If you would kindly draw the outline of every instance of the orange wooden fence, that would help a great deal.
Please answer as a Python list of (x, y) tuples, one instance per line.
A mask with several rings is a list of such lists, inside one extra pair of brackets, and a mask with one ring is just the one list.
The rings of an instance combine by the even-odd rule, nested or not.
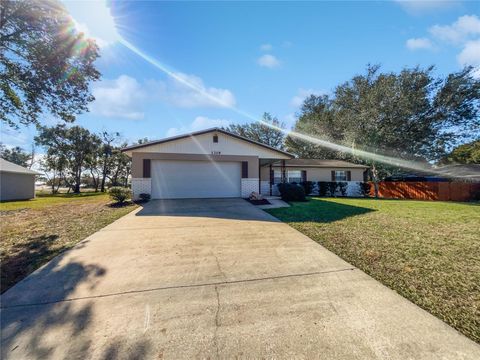
[[(394, 181), (390, 182), (379, 182), (379, 197), (394, 199), (410, 199), (427, 200), (450, 201), (468, 201), (473, 199), (475, 195), (480, 192), (480, 183), (448, 182), (411, 182)], [(371, 182), (370, 195), (374, 197), (374, 184)]]

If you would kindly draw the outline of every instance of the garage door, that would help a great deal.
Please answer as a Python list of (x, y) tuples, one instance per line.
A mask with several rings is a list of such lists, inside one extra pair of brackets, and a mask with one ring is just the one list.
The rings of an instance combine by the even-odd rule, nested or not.
[(236, 197), (240, 197), (241, 193), (241, 163), (237, 162), (183, 161), (152, 160), (151, 164), (152, 198), (157, 199), (192, 198)]

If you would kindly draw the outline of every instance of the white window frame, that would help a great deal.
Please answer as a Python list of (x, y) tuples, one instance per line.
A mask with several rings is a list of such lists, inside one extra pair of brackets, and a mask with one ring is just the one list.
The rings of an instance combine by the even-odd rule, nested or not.
[(345, 170), (335, 170), (335, 181), (347, 181), (347, 171)]
[(289, 183), (293, 182), (300, 183), (302, 182), (302, 171), (300, 170), (288, 170), (287, 173), (287, 182)]

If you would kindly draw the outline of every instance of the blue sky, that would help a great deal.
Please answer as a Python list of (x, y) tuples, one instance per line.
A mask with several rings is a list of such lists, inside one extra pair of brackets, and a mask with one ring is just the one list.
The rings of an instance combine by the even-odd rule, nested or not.
[[(97, 64), (103, 79), (92, 86), (96, 100), (91, 106), (91, 111), (78, 117), (77, 123), (93, 131), (119, 131), (125, 140), (131, 142), (144, 137), (151, 139), (211, 127), (252, 121), (231, 108), (247, 112), (255, 118), (267, 110), (291, 127), (303, 98), (308, 94), (330, 92), (336, 85), (363, 71), (368, 63), (380, 63), (384, 70), (399, 71), (402, 67), (435, 65), (439, 75), (459, 70), (463, 64), (480, 65), (480, 11), (478, 3), (471, 1), (448, 2), (432, 0), (425, 2), (373, 1), (335, 2), (128, 2), (114, 3), (69, 1), (65, 2), (79, 29), (100, 42), (102, 55)], [(23, 127), (18, 133), (2, 127), (2, 141), (8, 145), (19, 145), (29, 149), (35, 130)], [(201, 89), (207, 96), (200, 94), (149, 63), (117, 40), (122, 38), (155, 59), (179, 78)]]

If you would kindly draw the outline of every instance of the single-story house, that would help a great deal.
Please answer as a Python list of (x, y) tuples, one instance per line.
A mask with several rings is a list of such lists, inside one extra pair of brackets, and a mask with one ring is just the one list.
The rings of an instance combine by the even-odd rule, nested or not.
[(25, 200), (35, 198), (35, 176), (40, 174), (39, 173), (10, 162), (4, 159), (0, 159), (0, 201), (15, 200)]
[(132, 189), (134, 200), (142, 193), (149, 193), (153, 199), (191, 198), (248, 197), (253, 191), (266, 195), (276, 194), (275, 184), (284, 181), (334, 181), (362, 182), (367, 167), (339, 161), (294, 159), (292, 154), (246, 138), (219, 128), (205, 130), (126, 147), (121, 150), (132, 158)]

